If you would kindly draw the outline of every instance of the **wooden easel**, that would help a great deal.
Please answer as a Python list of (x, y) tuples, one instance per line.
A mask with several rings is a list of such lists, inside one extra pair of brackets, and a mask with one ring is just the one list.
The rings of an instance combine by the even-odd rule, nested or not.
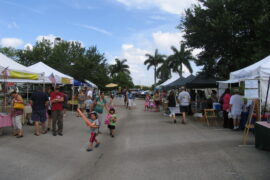
[(208, 126), (210, 126), (209, 119), (213, 119), (213, 121), (215, 121), (216, 126), (217, 124), (217, 117), (216, 113), (214, 109), (204, 109), (204, 118)]
[(243, 143), (245, 146), (248, 138), (249, 131), (252, 127), (254, 130), (254, 124), (252, 124), (252, 118), (254, 111), (256, 114), (257, 120), (255, 121), (260, 121), (261, 117), (260, 108), (260, 103), (258, 99), (254, 100), (253, 100), (251, 105), (250, 108), (247, 121), (245, 126), (243, 138)]

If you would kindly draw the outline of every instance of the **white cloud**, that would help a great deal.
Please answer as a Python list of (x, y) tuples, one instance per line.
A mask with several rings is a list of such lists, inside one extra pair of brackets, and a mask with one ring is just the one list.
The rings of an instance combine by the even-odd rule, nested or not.
[(171, 53), (170, 47), (172, 46), (179, 47), (179, 44), (182, 39), (183, 41), (182, 34), (182, 33), (163, 32), (160, 31), (156, 32), (155, 31), (152, 35), (155, 46), (157, 48), (166, 54)]
[(11, 22), (13, 23), (8, 24), (8, 28), (11, 29), (19, 29), (19, 27), (16, 22)]
[(149, 17), (151, 18), (149, 19), (156, 20), (164, 20), (162, 21), (166, 20), (166, 18), (162, 16), (154, 15)]
[(0, 45), (4, 47), (11, 47), (16, 48), (22, 45), (23, 44), (23, 40), (16, 38), (4, 38), (0, 39)]
[(33, 49), (33, 48), (32, 44), (28, 43), (24, 45), (24, 49), (27, 50), (28, 50), (32, 51)]
[(111, 36), (112, 34), (112, 33), (104, 29), (98, 27), (87, 25), (77, 25), (77, 26), (92, 30), (106, 35)]
[(136, 84), (141, 85), (149, 85), (153, 84), (153, 71), (151, 68), (148, 72), (145, 65), (144, 67), (144, 62), (146, 58), (145, 55), (145, 54), (150, 53), (150, 52), (144, 49), (141, 49), (136, 47), (132, 44), (123, 44), (121, 47), (121, 53), (120, 57), (116, 57), (122, 59), (127, 59), (127, 63), (130, 67), (131, 77), (133, 78), (133, 82)]
[(52, 34), (48, 34), (50, 35), (41, 35), (36, 38), (37, 41), (40, 42), (44, 39), (47, 40), (51, 41), (49, 42), (54, 42), (56, 38), (60, 38)]
[(134, 65), (142, 65), (144, 63), (145, 59), (146, 59), (145, 54), (149, 53), (149, 51), (143, 49), (137, 48), (135, 48), (133, 44), (123, 44), (122, 47), (122, 56), (126, 59), (127, 59), (129, 64)]
[(150, 8), (158, 8), (162, 10), (163, 11), (173, 14), (180, 14), (184, 12), (184, 10), (190, 7), (190, 5), (196, 2), (195, 0), (117, 0), (117, 2), (121, 3), (128, 7), (133, 8), (143, 9)]

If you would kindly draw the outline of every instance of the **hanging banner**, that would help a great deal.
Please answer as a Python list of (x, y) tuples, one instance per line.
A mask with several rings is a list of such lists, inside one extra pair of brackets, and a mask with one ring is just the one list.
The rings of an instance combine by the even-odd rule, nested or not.
[(61, 79), (61, 83), (64, 84), (71, 84), (71, 79), (62, 77)]
[(39, 79), (39, 75), (38, 74), (30, 73), (22, 72), (11, 70), (9, 72), (9, 77), (11, 78), (24, 79), (37, 80)]

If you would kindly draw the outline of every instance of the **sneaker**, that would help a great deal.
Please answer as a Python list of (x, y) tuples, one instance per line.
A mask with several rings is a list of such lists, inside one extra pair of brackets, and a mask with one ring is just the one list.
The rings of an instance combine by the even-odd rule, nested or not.
[(53, 132), (53, 136), (57, 136), (57, 133), (55, 132)]
[(62, 136), (64, 135), (60, 132), (59, 131), (58, 135)]
[(23, 136), (24, 135), (20, 135), (16, 136), (16, 138), (22, 138)]
[(95, 148), (98, 148), (100, 145), (100, 143), (99, 143), (95, 145)]
[(92, 151), (93, 149), (88, 147), (86, 150), (88, 152)]
[(234, 127), (233, 130), (237, 130), (237, 127)]

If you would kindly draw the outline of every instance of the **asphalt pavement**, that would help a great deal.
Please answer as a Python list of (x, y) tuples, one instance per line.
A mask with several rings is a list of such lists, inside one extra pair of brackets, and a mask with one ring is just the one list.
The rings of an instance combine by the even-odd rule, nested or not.
[(65, 118), (64, 123), (64, 136), (58, 136), (54, 137), (51, 133), (39, 136), (33, 136), (34, 128), (29, 126), (24, 126), (25, 133), (25, 137), (21, 139), (17, 139), (11, 135), (11, 128), (4, 128), (4, 134), (0, 136), (0, 180), (7, 180), (85, 180), (187, 180), (226, 180), (230, 180), (234, 179), (239, 180), (270, 180), (270, 152), (258, 150), (254, 147), (254, 135), (249, 136), (249, 144), (245, 146), (241, 145), (242, 141), (243, 132), (237, 132), (217, 126), (209, 127), (199, 121), (189, 118), (188, 122), (185, 126), (180, 123), (180, 117), (178, 116), (178, 122), (175, 124), (170, 121), (168, 117), (159, 112), (144, 112), (143, 107), (144, 102), (141, 100), (136, 100), (136, 107), (132, 110), (125, 109), (120, 101), (116, 100), (116, 109), (119, 120), (116, 129), (116, 135), (113, 139), (109, 136), (107, 128), (103, 124), (102, 133), (98, 138), (102, 145), (91, 152), (85, 152), (89, 138), (89, 130), (81, 119), (75, 113), (69, 112)]

